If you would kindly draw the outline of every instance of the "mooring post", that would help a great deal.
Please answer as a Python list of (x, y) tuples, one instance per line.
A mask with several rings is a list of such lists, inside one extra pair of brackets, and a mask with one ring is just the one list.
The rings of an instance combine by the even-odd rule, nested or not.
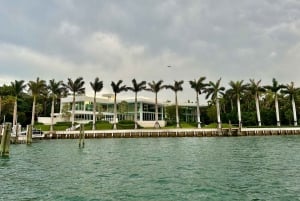
[(230, 119), (229, 122), (229, 128), (228, 135), (231, 136), (232, 134), (232, 127)]
[(32, 144), (32, 127), (34, 126), (30, 125), (27, 125), (26, 139), (26, 143), (27, 145)]
[(84, 126), (83, 124), (80, 124), (80, 128), (79, 141), (79, 147), (80, 147), (84, 148), (85, 142), (84, 141), (85, 137)]
[(222, 125), (220, 121), (217, 126), (218, 134), (220, 136), (224, 135), (223, 134), (222, 129)]
[(19, 128), (19, 124), (16, 124), (15, 127), (15, 134), (14, 143), (17, 144), (18, 142)]
[(6, 124), (5, 124), (3, 129), (1, 141), (0, 150), (0, 155), (1, 157), (5, 157), (9, 156), (10, 137), (11, 135), (11, 125), (12, 124), (8, 123)]
[(242, 135), (241, 128), (242, 130), (242, 122), (240, 122), (239, 125), (238, 131), (238, 135)]

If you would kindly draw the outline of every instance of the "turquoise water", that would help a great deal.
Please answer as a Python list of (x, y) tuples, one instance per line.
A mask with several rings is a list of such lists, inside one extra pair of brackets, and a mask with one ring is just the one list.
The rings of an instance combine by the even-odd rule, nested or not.
[(269, 136), (267, 137), (196, 138), (148, 138), (126, 139), (96, 139), (86, 140), (86, 146), (83, 150), (78, 148), (78, 140), (59, 140), (39, 141), (30, 146), (22, 145), (11, 145), (10, 158), (0, 158), (0, 200), (79, 200), (103, 200), (107, 201), (120, 200), (133, 200), (137, 201), (150, 200), (157, 201), (194, 200), (300, 200), (300, 136)]

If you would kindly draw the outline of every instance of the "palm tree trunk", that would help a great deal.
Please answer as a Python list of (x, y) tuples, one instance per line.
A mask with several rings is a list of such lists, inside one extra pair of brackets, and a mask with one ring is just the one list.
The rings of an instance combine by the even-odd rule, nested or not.
[(94, 94), (93, 110), (93, 125), (92, 130), (95, 130), (96, 116), (96, 91)]
[(259, 100), (257, 93), (255, 96), (256, 110), (257, 114), (258, 126), (261, 127), (261, 117), (260, 113)]
[(51, 123), (50, 130), (51, 132), (55, 129), (53, 129), (54, 119), (54, 105), (55, 99), (53, 95), (52, 99), (51, 110)]
[(17, 121), (17, 95), (15, 98), (14, 108), (13, 115), (13, 126), (16, 125)]
[(114, 123), (113, 128), (113, 129), (117, 129), (117, 124), (116, 126), (117, 122), (116, 123), (117, 119), (117, 109), (116, 98), (117, 96), (115, 92), (114, 101), (114, 120), (113, 125)]
[(72, 111), (72, 129), (74, 129), (75, 117), (75, 93), (73, 93), (73, 98)]
[(2, 109), (2, 97), (0, 95), (0, 119), (1, 121)]
[(240, 124), (242, 123), (241, 119), (241, 115), (240, 102), (240, 98), (238, 94), (237, 96), (237, 103), (238, 115), (238, 119), (239, 127), (243, 126)]
[(197, 107), (197, 120), (198, 128), (201, 128), (200, 115), (200, 110), (199, 101), (199, 97), (198, 93), (196, 93), (196, 97)]
[(135, 94), (135, 108), (134, 119), (135, 125), (135, 129), (137, 129), (137, 91)]
[(34, 126), (34, 122), (35, 112), (36, 98), (36, 96), (33, 96), (33, 100), (32, 111), (32, 116), (31, 125)]
[(217, 109), (216, 107), (217, 111), (217, 118), (218, 128), (221, 129), (221, 125), (220, 112), (219, 100), (220, 99), (216, 98), (216, 105)]
[(179, 128), (180, 127), (179, 122), (179, 118), (178, 103), (177, 93), (175, 90), (175, 100), (176, 114), (176, 127)]
[(277, 126), (280, 126), (280, 120), (279, 111), (278, 98), (276, 93), (275, 96), (275, 104), (276, 114)]
[(297, 126), (298, 122), (297, 124), (297, 116), (295, 102), (294, 96), (292, 96), (292, 106), (293, 112), (294, 122), (294, 126)]
[(159, 127), (158, 116), (158, 111), (157, 96), (157, 91), (155, 94), (155, 128), (158, 128)]

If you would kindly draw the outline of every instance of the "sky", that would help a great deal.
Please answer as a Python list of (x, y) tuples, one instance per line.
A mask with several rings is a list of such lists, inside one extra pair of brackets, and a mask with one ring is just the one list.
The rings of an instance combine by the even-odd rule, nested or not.
[[(207, 81), (216, 82), (220, 77), (223, 86), (229, 89), (228, 82), (233, 81), (244, 80), (245, 84), (251, 78), (262, 81), (262, 85), (271, 85), (272, 78), (276, 78), (281, 84), (287, 84), (294, 80), (296, 86), (300, 86), (300, 0), (142, 0), (50, 0), (46, 1), (34, 0), (0, 0), (0, 85), (7, 84), (15, 80), (34, 80), (38, 77), (47, 81), (51, 79), (66, 81), (68, 78), (75, 79), (80, 76), (84, 78), (87, 95), (93, 95), (89, 82), (98, 77), (104, 82), (104, 88), (100, 94), (112, 93), (111, 86), (111, 81), (123, 80), (126, 85), (131, 86), (131, 81), (134, 77), (138, 82), (144, 80), (148, 82), (163, 80), (165, 84), (173, 84), (175, 80), (184, 80), (183, 91), (178, 94), (180, 102), (192, 101), (196, 99), (195, 92), (190, 88), (189, 81), (205, 76)], [(174, 93), (168, 89), (160, 92), (158, 96), (161, 101), (174, 100)], [(119, 95), (123, 97), (130, 97), (134, 95), (130, 91)], [(140, 95), (151, 98), (155, 96), (149, 92), (144, 92)]]

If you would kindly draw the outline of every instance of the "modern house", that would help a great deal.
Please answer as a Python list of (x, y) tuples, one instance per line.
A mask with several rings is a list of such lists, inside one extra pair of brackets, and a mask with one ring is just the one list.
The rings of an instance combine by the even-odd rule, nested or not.
[[(143, 127), (153, 127), (155, 123), (155, 105), (154, 101), (148, 98), (142, 97), (137, 98), (138, 108), (138, 124)], [(93, 120), (93, 104), (94, 98), (83, 95), (75, 97), (75, 122), (82, 123), (87, 123)], [(97, 105), (97, 120), (103, 120), (108, 121), (112, 123), (114, 115), (114, 98), (113, 94), (107, 94), (102, 97), (96, 99)], [(134, 108), (135, 102), (134, 98), (128, 98), (130, 99), (117, 100), (118, 111), (117, 116), (117, 120), (134, 120)], [(61, 99), (60, 112), (54, 115), (54, 123), (61, 121), (69, 121), (71, 116), (72, 110), (72, 96), (70, 96)], [(158, 102), (158, 118), (160, 126), (164, 127), (166, 123), (164, 119), (164, 104)], [(39, 117), (37, 121), (46, 124), (50, 124), (51, 121), (50, 117)]]

